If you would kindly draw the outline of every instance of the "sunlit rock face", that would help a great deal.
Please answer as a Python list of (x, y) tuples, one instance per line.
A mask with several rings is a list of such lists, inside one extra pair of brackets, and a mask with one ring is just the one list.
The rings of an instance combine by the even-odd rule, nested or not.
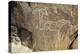
[[(33, 12), (32, 10), (33, 21), (33, 25), (34, 29), (33, 27), (34, 30), (33, 35), (34, 43), (33, 47), (36, 48), (38, 49), (36, 50), (55, 50), (68, 49), (69, 46), (73, 39), (70, 38), (70, 37), (77, 29), (77, 23), (76, 25), (77, 22), (77, 18), (75, 14), (73, 18), (73, 15), (75, 13), (76, 13), (76, 7), (71, 5), (65, 5), (51, 4), (37, 3), (31, 3), (31, 5)], [(72, 25), (73, 23), (73, 19), (75, 19), (76, 18), (75, 22), (74, 20), (74, 25)], [(76, 26), (76, 28), (71, 28), (74, 27), (75, 27)], [(70, 12), (73, 12), (73, 14), (72, 13)], [(72, 31), (73, 30), (75, 31)]]
[[(19, 44), (19, 41), (21, 45), (25, 47), (29, 47), (31, 51), (40, 51), (55, 50), (60, 50), (69, 49), (71, 45), (72, 48), (77, 48), (77, 45), (74, 44), (78, 41), (76, 40), (77, 34), (78, 27), (77, 29), (78, 23), (78, 15), (77, 17), (78, 13), (77, 9), (78, 9), (77, 5), (73, 5), (57, 4), (52, 4), (42, 3), (26, 2), (10, 2), (11, 6), (11, 26), (14, 26), (10, 28), (12, 29), (10, 30), (13, 30), (13, 27), (15, 31), (11, 31), (11, 36), (9, 37), (12, 37), (13, 42), (11, 43), (14, 43), (15, 41), (14, 39), (17, 38), (17, 40), (19, 40), (15, 42), (18, 42)], [(16, 36), (14, 38), (13, 35), (12, 36), (13, 32), (16, 32)], [(13, 49), (14, 51), (14, 46)]]

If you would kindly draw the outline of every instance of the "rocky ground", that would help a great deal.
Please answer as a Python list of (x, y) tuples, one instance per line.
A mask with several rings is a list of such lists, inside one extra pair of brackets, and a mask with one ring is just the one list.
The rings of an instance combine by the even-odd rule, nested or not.
[(22, 45), (20, 44), (22, 43), (16, 43), (18, 44), (12, 43), (11, 44), (11, 52), (14, 53), (23, 53), (32, 52), (32, 49), (31, 49), (26, 46), (26, 47)]
[[(19, 36), (17, 34), (17, 28), (15, 26), (11, 26), (11, 34), (10, 39), (11, 39), (9, 43), (10, 52), (15, 53), (23, 53), (28, 52), (32, 52), (32, 49), (29, 48), (28, 45), (29, 44), (27, 40), (25, 41), (28, 43), (24, 44), (21, 44), (24, 42), (21, 42), (21, 40)], [(25, 45), (26, 45), (26, 46), (25, 47)]]

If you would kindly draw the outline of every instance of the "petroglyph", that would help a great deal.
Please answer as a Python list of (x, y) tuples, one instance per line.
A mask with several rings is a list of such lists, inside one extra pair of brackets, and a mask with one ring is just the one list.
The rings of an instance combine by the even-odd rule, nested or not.
[[(37, 3), (32, 2), (34, 3), (27, 2), (29, 3), (25, 2), (26, 3), (20, 2), (16, 2), (15, 5), (13, 4), (14, 7), (12, 8), (11, 15), (12, 13), (11, 18), (11, 26), (15, 26), (17, 28), (10, 27), (12, 28), (15, 29), (17, 29), (17, 34), (15, 30), (13, 32), (11, 28), (11, 34), (10, 36), (12, 36), (13, 35), (14, 37), (14, 34), (15, 31), (15, 34), (16, 34), (15, 38), (13, 37), (12, 38), (16, 41), (12, 41), (14, 42), (18, 43), (16, 42), (20, 41), (21, 45), (25, 46), (26, 48), (26, 46), (33, 50), (33, 51), (54, 50), (58, 50), (69, 49), (70, 46), (74, 47), (73, 46), (74, 40), (77, 35), (77, 32), (76, 30), (78, 30), (77, 21), (78, 21), (77, 18), (77, 8), (78, 10), (77, 6), (73, 5), (74, 6), (70, 5), (66, 5), (60, 4), (59, 5), (55, 4), (51, 4)], [(16, 47), (11, 47), (13, 48), (18, 50)], [(76, 32), (74, 35), (75, 30), (76, 31)], [(25, 50), (24, 48), (23, 51)], [(21, 48), (20, 46), (19, 48)], [(18, 37), (20, 38), (17, 38)]]

